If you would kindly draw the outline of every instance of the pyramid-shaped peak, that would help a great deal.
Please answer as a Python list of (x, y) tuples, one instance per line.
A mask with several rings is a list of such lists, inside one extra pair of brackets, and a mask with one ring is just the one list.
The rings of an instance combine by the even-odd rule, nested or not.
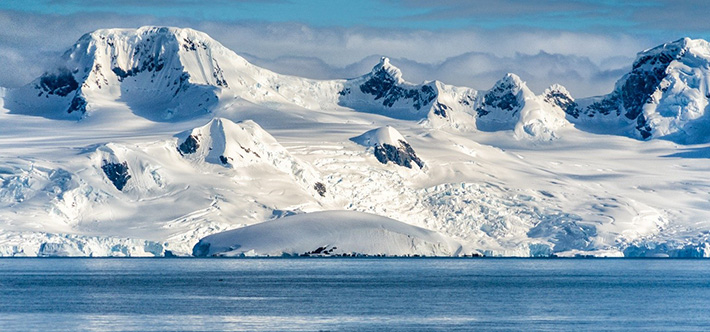
[(223, 118), (214, 118), (204, 125), (181, 133), (177, 135), (177, 151), (184, 158), (193, 162), (203, 162), (228, 168), (255, 167), (261, 170), (272, 168), (287, 174), (306, 190), (315, 196), (321, 197), (325, 196), (325, 188), (322, 183), (318, 185), (318, 177), (313, 169), (292, 156), (276, 139), (255, 122), (250, 120), (236, 122)]
[(276, 140), (256, 123), (250, 120), (235, 123), (230, 120), (222, 118), (214, 118), (204, 125), (177, 135), (179, 141), (178, 150), (184, 156), (193, 155), (210, 163), (216, 164), (229, 165), (239, 160), (242, 164), (246, 161), (255, 162), (261, 158), (265, 151), (272, 150), (283, 150)]
[(377, 128), (366, 132), (359, 136), (352, 138), (353, 141), (361, 145), (366, 146), (375, 146), (380, 145), (387, 144), (395, 146), (399, 146), (401, 142), (407, 142), (405, 138), (394, 128), (388, 125), (383, 127)]
[(489, 90), (488, 94), (498, 95), (511, 93), (509, 94), (516, 95), (522, 93), (521, 97), (526, 97), (534, 94), (527, 86), (525, 82), (517, 75), (512, 73), (507, 73), (504, 77), (497, 81), (491, 90)]
[(402, 77), (402, 73), (400, 69), (390, 63), (390, 59), (387, 57), (381, 57), (379, 63), (374, 66), (370, 74), (371, 76), (387, 80), (391, 80), (395, 82), (400, 83), (403, 81)]
[(553, 84), (545, 90), (543, 94), (544, 96), (555, 95), (563, 95), (571, 97), (571, 95), (569, 91), (563, 86), (559, 84)]
[(385, 126), (368, 131), (359, 136), (351, 138), (351, 140), (361, 145), (369, 147), (374, 147), (374, 154), (376, 158), (380, 163), (385, 164), (391, 162), (397, 165), (409, 168), (416, 166), (420, 168), (424, 167), (424, 163), (416, 154), (412, 147), (396, 129), (390, 126)]
[(576, 105), (575, 100), (569, 92), (565, 87), (559, 84), (554, 84), (545, 90), (542, 96), (544, 101), (551, 105), (556, 106), (565, 111), (574, 112), (576, 108), (577, 104)]
[(519, 87), (525, 86), (525, 82), (517, 75), (513, 73), (507, 73), (504, 77), (499, 80), (495, 85), (498, 86)]
[(383, 56), (383, 57), (380, 58), (379, 65), (383, 67), (387, 67), (392, 66), (388, 57)]
[(202, 127), (195, 128), (193, 131), (199, 131), (205, 134), (209, 133), (212, 136), (218, 136), (226, 140), (235, 140), (239, 141), (248, 137), (250, 138), (254, 138), (267, 143), (276, 143), (276, 140), (254, 121), (250, 120), (246, 120), (235, 122), (225, 118), (215, 117)]

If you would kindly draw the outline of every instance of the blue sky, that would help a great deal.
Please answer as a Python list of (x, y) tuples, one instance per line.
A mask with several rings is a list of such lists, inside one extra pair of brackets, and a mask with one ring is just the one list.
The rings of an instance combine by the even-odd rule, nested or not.
[(534, 1), (514, 0), (483, 1), (473, 0), (432, 1), (428, 0), (314, 0), (304, 1), (282, 0), (224, 0), (208, 1), (186, 0), (130, 0), (120, 1), (98, 0), (25, 0), (21, 1), (0, 1), (0, 67), (23, 69), (20, 73), (0, 72), (0, 86), (15, 86), (24, 84), (43, 71), (59, 55), (84, 33), (100, 28), (160, 25), (191, 27), (205, 32), (254, 63), (284, 73), (321, 78), (351, 77), (367, 72), (380, 55), (391, 56), (395, 65), (402, 67), (405, 79), (416, 82), (437, 79), (454, 84), (486, 89), (507, 72), (517, 72), (537, 93), (550, 83), (562, 83), (577, 95), (600, 94), (611, 89), (615, 80), (630, 66), (636, 53), (650, 47), (686, 36), (710, 39), (710, 21), (704, 17), (710, 12), (710, 1), (693, 1), (643, 0), (639, 1), (545, 0)]
[[(0, 9), (40, 14), (69, 15), (80, 13), (110, 13), (124, 15), (143, 15), (161, 18), (179, 18), (221, 22), (255, 21), (279, 23), (296, 22), (318, 27), (366, 27), (423, 29), (427, 30), (476, 28), (497, 29), (512, 27), (527, 27), (554, 30), (585, 31), (612, 31), (643, 34), (647, 33), (697, 35), (701, 37), (710, 37), (710, 25), (703, 17), (710, 7), (707, 1), (629, 0), (542, 0), (535, 1), (515, 0), (482, 1), (468, 0), (432, 1), (428, 0), (309, 0), (305, 1), (285, 0), (127, 0), (121, 1), (99, 0), (25, 0), (0, 2)], [(668, 18), (659, 21), (660, 16)]]

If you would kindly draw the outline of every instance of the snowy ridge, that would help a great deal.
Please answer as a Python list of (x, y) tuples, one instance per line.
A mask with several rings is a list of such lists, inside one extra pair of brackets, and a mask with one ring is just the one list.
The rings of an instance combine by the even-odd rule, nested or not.
[[(489, 131), (491, 127), (485, 123), (509, 122), (510, 114), (515, 118), (526, 97), (521, 95), (512, 110), (505, 104), (510, 94), (532, 94), (516, 75), (507, 75), (486, 97), (473, 89), (450, 86), (437, 81), (414, 84), (405, 81), (401, 71), (384, 56), (368, 75), (348, 80), (319, 81), (277, 74), (251, 64), (205, 34), (191, 29), (156, 27), (143, 27), (138, 29), (103, 29), (84, 35), (63, 57), (63, 64), (49, 71), (25, 87), (11, 92), (8, 108), (14, 112), (56, 118), (78, 119), (92, 114), (94, 109), (109, 107), (128, 108), (131, 112), (154, 121), (174, 121), (199, 117), (241, 100), (269, 107), (276, 105), (294, 105), (312, 110), (331, 109), (346, 107), (360, 111), (382, 114), (398, 119), (421, 120), (435, 127), (447, 126), (465, 130), (476, 129), (476, 113), (479, 117), (478, 126)], [(494, 112), (482, 121), (481, 114)], [(513, 127), (504, 125), (492, 127), (508, 129)], [(496, 110), (490, 109), (494, 102)]]
[(305, 190), (325, 196), (325, 188), (313, 191), (319, 182), (315, 171), (310, 167), (292, 157), (274, 138), (254, 122), (249, 120), (237, 123), (221, 118), (214, 118), (205, 125), (177, 135), (180, 144), (177, 148), (178, 152), (187, 159), (200, 161), (232, 168), (238, 167), (255, 166), (260, 167), (265, 164), (293, 177), (295, 181), (301, 184)]
[(198, 257), (211, 256), (366, 256), (453, 256), (479, 254), (476, 252), (464, 253), (460, 244), (437, 233), (380, 216), (360, 212), (344, 211), (327, 211), (291, 216), (250, 226), (211, 235), (201, 240), (193, 248), (193, 255)]
[[(125, 105), (135, 113), (155, 121), (192, 118), (213, 111), (220, 100), (227, 101), (234, 96), (257, 103), (271, 102), (296, 104), (307, 108), (319, 106), (315, 98), (303, 98), (293, 95), (321, 86), (320, 82), (280, 75), (252, 65), (244, 59), (203, 33), (190, 29), (158, 27), (143, 27), (136, 30), (128, 29), (103, 29), (84, 35), (63, 57), (63, 64), (47, 73), (22, 89), (13, 92), (11, 109), (17, 112), (59, 118), (82, 118), (102, 104)], [(327, 82), (324, 87), (326, 96), (314, 96), (331, 100), (335, 98), (336, 82)], [(288, 87), (283, 94), (278, 91), (281, 85)]]

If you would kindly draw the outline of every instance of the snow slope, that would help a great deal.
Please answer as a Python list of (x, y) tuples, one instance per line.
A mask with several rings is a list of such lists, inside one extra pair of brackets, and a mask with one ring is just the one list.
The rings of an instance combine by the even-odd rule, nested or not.
[(346, 211), (328, 211), (290, 216), (208, 236), (196, 244), (192, 254), (199, 257), (212, 256), (386, 256), (456, 256), (464, 254), (460, 244), (437, 233), (380, 216), (360, 212)]
[[(84, 35), (49, 72), (23, 88), (4, 91), (0, 122), (0, 256), (101, 256), (190, 255), (197, 241), (209, 235), (288, 216), (336, 209), (370, 213), (426, 229), (488, 256), (596, 255), (601, 256), (710, 256), (709, 180), (701, 175), (710, 172), (708, 143), (680, 145), (674, 142), (702, 142), (703, 100), (704, 42), (684, 40), (641, 53), (639, 69), (621, 79), (625, 82), (656, 82), (644, 74), (663, 71), (659, 82), (670, 82), (666, 90), (653, 90), (659, 103), (643, 103), (641, 113), (662, 140), (630, 139), (639, 120), (626, 117), (628, 108), (610, 96), (576, 100), (558, 84), (536, 96), (519, 77), (509, 74), (487, 92), (432, 81), (414, 84), (404, 80), (405, 75), (384, 57), (369, 73), (353, 79), (321, 81), (277, 74), (250, 64), (204, 34), (190, 29), (146, 27), (135, 30), (107, 29)], [(676, 140), (662, 128), (675, 128), (687, 138)], [(610, 107), (608, 114), (591, 108), (594, 101)], [(663, 54), (679, 52), (671, 61)]]

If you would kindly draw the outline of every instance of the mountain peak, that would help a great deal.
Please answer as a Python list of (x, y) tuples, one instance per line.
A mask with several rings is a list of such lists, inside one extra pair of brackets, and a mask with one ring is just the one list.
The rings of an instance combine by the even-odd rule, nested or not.
[(109, 100), (125, 102), (135, 112), (152, 119), (160, 121), (190, 117), (208, 113), (216, 103), (221, 89), (230, 88), (229, 76), (224, 70), (240, 70), (248, 65), (246, 61), (204, 33), (187, 28), (145, 26), (137, 29), (99, 29), (84, 35), (63, 55), (63, 62), (34, 81), (22, 95), (34, 95), (38, 97), (32, 109), (43, 109), (46, 114), (69, 114), (82, 117), (97, 104)]
[(388, 125), (388, 126), (377, 128), (366, 132), (359, 136), (350, 139), (354, 142), (367, 147), (374, 147), (374, 152), (375, 156), (380, 163), (385, 164), (392, 162), (397, 165), (412, 168), (414, 164), (420, 168), (424, 167), (424, 163), (418, 157), (412, 147), (396, 129)]
[(525, 85), (525, 82), (517, 75), (513, 73), (507, 73), (505, 76), (496, 82), (495, 86), (503, 86), (503, 85), (511, 87), (521, 87)]
[(374, 66), (370, 74), (371, 76), (386, 80), (390, 80), (396, 83), (401, 83), (405, 81), (402, 78), (402, 73), (400, 69), (390, 63), (390, 58), (382, 56), (380, 59), (378, 64)]
[(525, 82), (517, 75), (512, 73), (507, 73), (504, 77), (497, 81), (492, 88), (488, 91), (487, 95), (491, 95), (500, 96), (506, 94), (513, 96), (517, 99), (523, 99), (529, 96), (534, 95), (527, 86)]
[(381, 144), (399, 145), (401, 141), (406, 142), (405, 138), (394, 128), (388, 125), (383, 127), (382, 127), (371, 130), (363, 134), (352, 139), (355, 142), (361, 145), (371, 147), (369, 146), (383, 145)]
[(685, 37), (675, 41), (663, 44), (643, 51), (637, 54), (637, 58), (633, 65), (633, 70), (641, 69), (650, 71), (664, 69), (674, 60), (679, 60), (689, 53), (695, 56), (707, 59), (710, 59), (710, 43), (702, 39), (693, 39)]
[(98, 29), (92, 32), (87, 33), (78, 40), (81, 41), (88, 39), (94, 39), (103, 40), (112, 37), (124, 37), (138, 36), (141, 38), (148, 38), (156, 36), (164, 36), (185, 37), (192, 36), (202, 40), (209, 41), (213, 40), (210, 36), (202, 32), (189, 28), (170, 27), (160, 26), (143, 26), (136, 29), (124, 28), (118, 28)]
[(544, 101), (551, 105), (556, 106), (565, 111), (573, 112), (577, 105), (568, 90), (563, 86), (559, 84), (553, 84), (548, 88), (544, 91), (542, 96)]

